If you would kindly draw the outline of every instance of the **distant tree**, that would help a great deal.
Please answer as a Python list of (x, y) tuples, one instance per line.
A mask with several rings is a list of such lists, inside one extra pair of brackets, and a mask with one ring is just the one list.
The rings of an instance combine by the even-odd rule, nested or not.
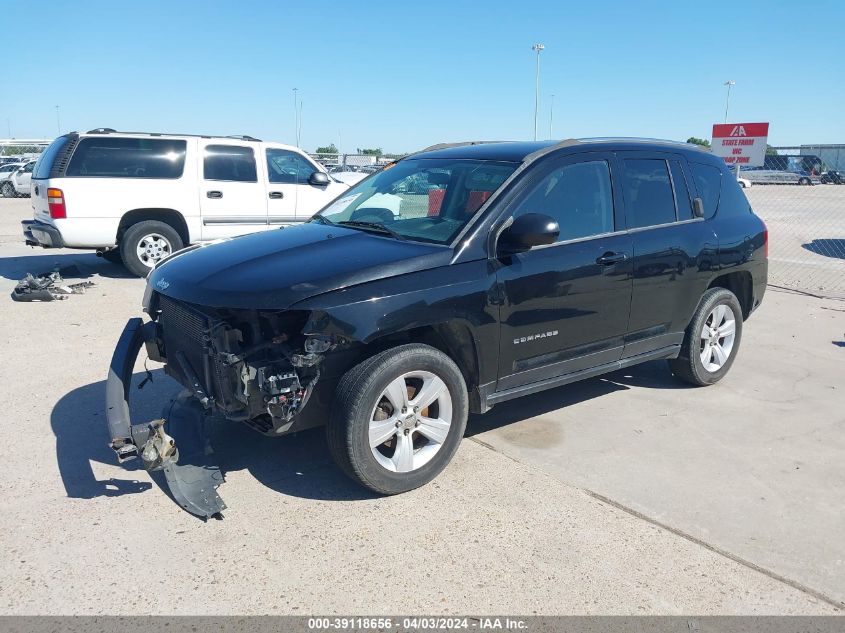
[(339, 152), (338, 148), (332, 143), (329, 146), (319, 147), (316, 149), (316, 153), (321, 154), (323, 153), (328, 154), (338, 154)]
[(767, 144), (765, 154), (768, 155), (778, 155), (778, 153), (776, 149), (770, 145)]
[(709, 140), (696, 137), (689, 137), (686, 142), (688, 143), (697, 145), (710, 148), (711, 144)]
[(359, 154), (366, 155), (372, 155), (378, 157), (382, 156), (383, 152), (381, 148), (358, 148), (357, 151)]

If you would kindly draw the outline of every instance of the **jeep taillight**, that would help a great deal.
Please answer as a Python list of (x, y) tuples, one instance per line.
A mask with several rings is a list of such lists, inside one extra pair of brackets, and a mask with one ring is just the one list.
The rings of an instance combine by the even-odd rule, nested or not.
[(769, 242), (768, 231), (767, 226), (763, 222), (763, 249), (764, 257), (768, 259), (769, 247)]
[(47, 192), (48, 200), (48, 205), (51, 218), (56, 219), (62, 219), (66, 218), (66, 208), (62, 190), (54, 188), (49, 188)]

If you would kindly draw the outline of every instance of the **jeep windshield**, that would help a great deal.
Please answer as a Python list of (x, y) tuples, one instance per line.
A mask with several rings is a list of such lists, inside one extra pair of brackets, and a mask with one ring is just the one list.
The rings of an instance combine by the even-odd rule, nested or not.
[(352, 229), (369, 231), (390, 237), (444, 244), (450, 243), (489, 198), (517, 168), (520, 163), (461, 159), (420, 159), (403, 160), (358, 184), (315, 216), (312, 221), (339, 224)]

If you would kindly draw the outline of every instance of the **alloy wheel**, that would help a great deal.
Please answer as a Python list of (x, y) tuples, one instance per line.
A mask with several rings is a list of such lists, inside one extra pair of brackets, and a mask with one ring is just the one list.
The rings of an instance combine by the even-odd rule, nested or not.
[(172, 253), (172, 247), (168, 239), (158, 233), (152, 233), (144, 236), (139, 240), (136, 248), (136, 252), (139, 260), (145, 265), (151, 268), (159, 261)]
[(394, 472), (405, 473), (419, 469), (429, 462), (440, 449), (447, 438), (452, 424), (453, 414), (452, 397), (444, 381), (433, 373), (426, 371), (413, 371), (404, 374), (390, 382), (379, 397), (370, 417), (369, 432), (369, 442), (374, 458), (386, 469)]
[(726, 304), (718, 304), (711, 312), (705, 321), (700, 334), (700, 358), (705, 369), (709, 372), (716, 372), (725, 365), (733, 349), (736, 332), (736, 323), (733, 311)]

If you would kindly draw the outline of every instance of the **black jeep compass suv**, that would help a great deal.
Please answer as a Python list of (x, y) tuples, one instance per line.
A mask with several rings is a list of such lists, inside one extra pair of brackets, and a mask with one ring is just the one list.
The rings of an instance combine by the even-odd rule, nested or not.
[(558, 142), (507, 142), (440, 145), (402, 159), (350, 189), (305, 224), (184, 250), (161, 262), (149, 276), (144, 308), (151, 320), (131, 319), (119, 342), (109, 375), (108, 416), (111, 445), (121, 460), (140, 455), (148, 469), (163, 468), (183, 505), (200, 515), (222, 508), (210, 482), (198, 483), (196, 472), (179, 481), (176, 443), (163, 421), (131, 425), (125, 400), (133, 364), (141, 345), (206, 408), (272, 436), (326, 424), (332, 455), (348, 476), (385, 495), (410, 490), (432, 480), (448, 463), (462, 439), (469, 411), (483, 412), (500, 402), (654, 359), (666, 359), (677, 378), (703, 387), (722, 379), (737, 357), (744, 321), (761, 302), (767, 280), (767, 231), (722, 160), (690, 145), (652, 141), (593, 139)]

